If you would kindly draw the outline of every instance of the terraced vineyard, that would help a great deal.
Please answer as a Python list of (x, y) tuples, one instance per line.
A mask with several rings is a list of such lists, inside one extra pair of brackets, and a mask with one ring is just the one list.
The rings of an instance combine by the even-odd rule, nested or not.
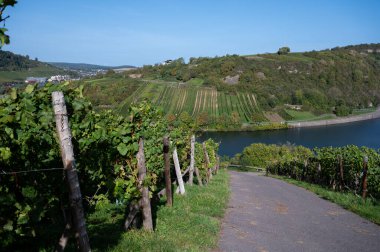
[(166, 83), (168, 84), (144, 82), (129, 95), (118, 107), (123, 111), (124, 107), (128, 107), (131, 103), (140, 101), (144, 99), (148, 99), (156, 105), (162, 107), (166, 114), (173, 114), (177, 116), (184, 112), (186, 112), (194, 118), (201, 114), (207, 113), (210, 118), (214, 119), (223, 116), (231, 116), (233, 113), (238, 116), (242, 122), (251, 122), (255, 114), (262, 114), (262, 113), (257, 103), (255, 95), (252, 93), (236, 93), (218, 92), (215, 88), (205, 87), (200, 87), (195, 85)]
[(248, 123), (256, 121), (260, 118), (260, 121), (266, 120), (263, 113), (258, 104), (255, 94), (239, 92), (233, 93), (217, 91), (216, 88), (200, 86), (197, 82), (180, 83), (151, 80), (134, 80), (115, 77), (107, 78), (87, 80), (82, 83), (85, 85), (85, 95), (91, 99), (94, 105), (100, 109), (105, 108), (112, 108), (117, 109), (122, 113), (126, 111), (130, 104), (138, 102), (147, 99), (155, 105), (161, 107), (166, 114), (172, 114), (178, 117), (181, 113), (186, 112), (195, 119), (200, 115), (208, 115), (209, 122), (215, 122), (219, 117), (235, 118), (242, 123)]

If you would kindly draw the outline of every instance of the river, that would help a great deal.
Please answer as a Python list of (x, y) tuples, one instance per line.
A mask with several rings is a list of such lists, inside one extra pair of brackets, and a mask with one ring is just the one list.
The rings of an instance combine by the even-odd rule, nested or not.
[(203, 141), (209, 138), (211, 138), (221, 143), (219, 153), (221, 155), (233, 156), (238, 153), (242, 152), (243, 149), (253, 143), (281, 144), (292, 143), (290, 144), (302, 145), (310, 148), (317, 147), (332, 146), (337, 147), (352, 144), (360, 146), (365, 146), (376, 149), (380, 148), (380, 118), (377, 119), (355, 122), (344, 124), (305, 128), (296, 128), (280, 130), (268, 131), (238, 132), (204, 132), (198, 139), (198, 141)]

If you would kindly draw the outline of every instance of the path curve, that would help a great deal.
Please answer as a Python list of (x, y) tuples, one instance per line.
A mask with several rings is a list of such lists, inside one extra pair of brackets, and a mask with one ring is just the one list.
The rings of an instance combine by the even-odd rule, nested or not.
[(379, 251), (380, 245), (380, 227), (332, 203), (322, 199), (309, 191), (273, 178), (258, 175), (254, 173), (247, 173), (231, 171), (231, 196), (227, 211), (223, 221), (218, 251), (274, 251), (342, 251), (346, 252), (353, 251)]

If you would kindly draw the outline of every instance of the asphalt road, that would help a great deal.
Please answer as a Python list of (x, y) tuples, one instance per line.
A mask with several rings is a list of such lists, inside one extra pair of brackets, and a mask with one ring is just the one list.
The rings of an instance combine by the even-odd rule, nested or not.
[(219, 244), (219, 251), (267, 251), (271, 252), (278, 251), (321, 251), (326, 252), (339, 251), (350, 252), (380, 251), (380, 227), (332, 203), (322, 199), (307, 190), (291, 185), (279, 180), (251, 173), (237, 172), (231, 171), (231, 196), (228, 208), (223, 221)]

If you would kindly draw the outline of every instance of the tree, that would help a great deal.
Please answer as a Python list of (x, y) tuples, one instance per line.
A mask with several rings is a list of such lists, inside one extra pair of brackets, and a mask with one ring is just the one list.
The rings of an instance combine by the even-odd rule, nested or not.
[(240, 125), (241, 121), (240, 117), (238, 112), (234, 111), (231, 114), (231, 123), (236, 126)]
[(288, 47), (283, 47), (279, 48), (279, 49), (277, 53), (280, 55), (284, 55), (289, 53), (290, 52), (290, 48)]
[[(10, 17), (9, 15), (5, 16), (3, 16), (5, 10), (8, 6), (12, 6), (12, 7), (18, 2), (15, 0), (0, 0), (0, 25), (3, 24), (5, 25), (5, 21)], [(9, 41), (9, 36), (5, 33), (8, 31), (7, 29), (3, 27), (4, 28), (0, 28), (0, 49), (5, 44), (9, 44), (10, 40)]]
[(187, 125), (189, 125), (193, 120), (189, 113), (187, 111), (184, 111), (180, 114), (179, 118), (181, 122)]
[(108, 77), (112, 76), (116, 73), (113, 69), (109, 69), (106, 73), (107, 78)]
[(303, 92), (301, 89), (297, 89), (292, 95), (292, 103), (295, 104), (302, 104), (303, 102), (303, 97), (304, 99)]
[(166, 118), (169, 124), (173, 124), (176, 119), (176, 116), (174, 114), (170, 113), (166, 116)]
[(199, 114), (196, 118), (196, 122), (198, 126), (205, 126), (209, 124), (209, 117), (207, 112), (203, 112)]

